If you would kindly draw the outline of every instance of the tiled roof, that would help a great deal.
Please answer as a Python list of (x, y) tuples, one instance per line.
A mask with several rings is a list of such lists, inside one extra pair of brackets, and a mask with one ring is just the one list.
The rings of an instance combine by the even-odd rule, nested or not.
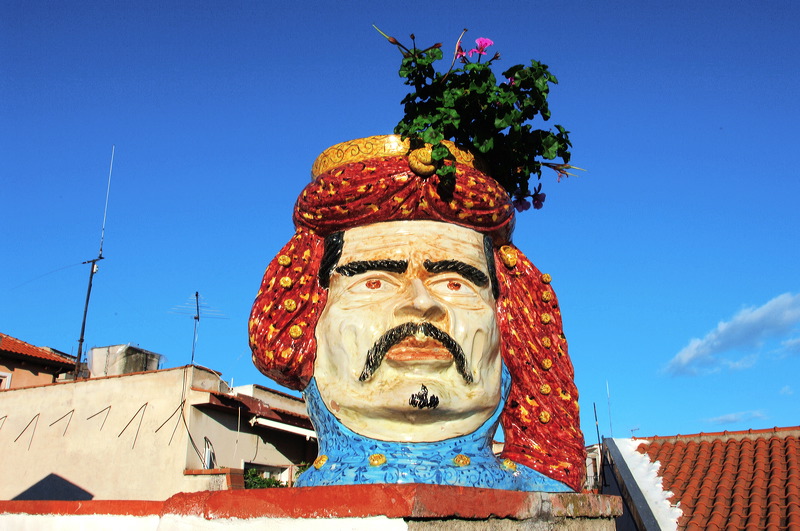
[(800, 530), (800, 426), (793, 427), (668, 437), (653, 437), (642, 441), (637, 450), (660, 464), (658, 475), (662, 478), (663, 489), (674, 493), (670, 501), (683, 511), (683, 515), (678, 521), (678, 529), (745, 529)]
[(33, 358), (49, 364), (68, 365), (75, 365), (75, 360), (47, 347), (38, 347), (2, 333), (0, 333), (0, 351), (23, 358)]

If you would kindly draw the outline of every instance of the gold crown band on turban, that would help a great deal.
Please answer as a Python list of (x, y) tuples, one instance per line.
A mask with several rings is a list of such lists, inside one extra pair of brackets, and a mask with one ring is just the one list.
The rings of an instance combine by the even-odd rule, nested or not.
[[(315, 180), (324, 173), (349, 163), (359, 162), (370, 159), (382, 157), (409, 156), (409, 164), (415, 172), (424, 171), (428, 172), (426, 176), (431, 175), (435, 169), (430, 164), (430, 146), (410, 152), (410, 143), (408, 139), (402, 140), (399, 135), (379, 135), (349, 141), (337, 144), (323, 151), (317, 158), (312, 166), (311, 179)], [(458, 164), (485, 171), (485, 165), (471, 153), (459, 148), (453, 143), (449, 141), (443, 141), (454, 156)], [(421, 166), (430, 166), (425, 170)]]

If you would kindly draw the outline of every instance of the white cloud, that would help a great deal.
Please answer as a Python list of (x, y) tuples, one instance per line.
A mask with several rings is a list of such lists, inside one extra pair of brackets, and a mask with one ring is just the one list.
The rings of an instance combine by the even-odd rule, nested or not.
[(740, 370), (749, 368), (755, 365), (758, 358), (757, 354), (752, 354), (735, 361), (724, 360), (724, 365), (728, 368), (732, 370)]
[[(800, 294), (785, 293), (776, 297), (759, 307), (744, 308), (728, 321), (721, 321), (715, 329), (709, 332), (702, 338), (694, 338), (679, 352), (671, 359), (666, 368), (667, 372), (673, 374), (696, 374), (702, 371), (716, 371), (723, 365), (733, 369), (751, 366), (755, 361), (753, 353), (736, 362), (720, 359), (720, 354), (728, 351), (740, 349), (756, 349), (767, 339), (784, 336), (793, 332), (794, 327), (800, 324)], [(783, 350), (800, 352), (800, 338), (787, 340), (782, 343)]]
[(787, 354), (794, 355), (800, 354), (800, 338), (793, 338), (781, 342), (782, 351)]
[(790, 396), (794, 394), (793, 390), (789, 385), (785, 385), (780, 389), (779, 394), (783, 396)]
[(757, 419), (764, 419), (765, 415), (760, 411), (746, 411), (744, 412), (740, 412), (732, 413), (708, 419), (705, 420), (710, 423), (722, 425), (727, 424), (734, 424)]

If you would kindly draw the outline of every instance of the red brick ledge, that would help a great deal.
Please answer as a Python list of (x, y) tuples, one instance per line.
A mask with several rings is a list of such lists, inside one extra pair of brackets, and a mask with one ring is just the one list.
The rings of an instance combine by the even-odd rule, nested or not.
[(160, 501), (128, 500), (121, 501), (113, 500), (68, 501), (48, 500), (23, 501), (0, 501), (0, 514), (62, 515), (94, 515), (149, 516), (161, 514), (165, 503)]
[(382, 515), (391, 518), (458, 518), (475, 519), (498, 518), (526, 519), (581, 518), (612, 518), (622, 514), (622, 498), (588, 493), (573, 494), (561, 493), (532, 493), (463, 487), (415, 484), (397, 485), (388, 484), (226, 491), (206, 491), (177, 494), (163, 502), (155, 501), (106, 500), (88, 501), (0, 501), (0, 513), (49, 514), (105, 514), (138, 516), (159, 515), (199, 516), (206, 519), (227, 518), (362, 518)]

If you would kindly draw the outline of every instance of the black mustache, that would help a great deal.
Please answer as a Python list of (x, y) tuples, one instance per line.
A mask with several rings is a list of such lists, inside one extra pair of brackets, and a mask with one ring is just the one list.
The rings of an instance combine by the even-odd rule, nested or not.
[(472, 383), (473, 379), (466, 366), (466, 359), (462, 348), (450, 335), (427, 322), (420, 323), (408, 322), (393, 328), (384, 333), (375, 343), (372, 348), (368, 351), (364, 368), (359, 378), (360, 381), (365, 381), (371, 377), (381, 364), (389, 349), (400, 342), (405, 338), (419, 334), (432, 338), (442, 344), (454, 358), (457, 370), (467, 383)]

